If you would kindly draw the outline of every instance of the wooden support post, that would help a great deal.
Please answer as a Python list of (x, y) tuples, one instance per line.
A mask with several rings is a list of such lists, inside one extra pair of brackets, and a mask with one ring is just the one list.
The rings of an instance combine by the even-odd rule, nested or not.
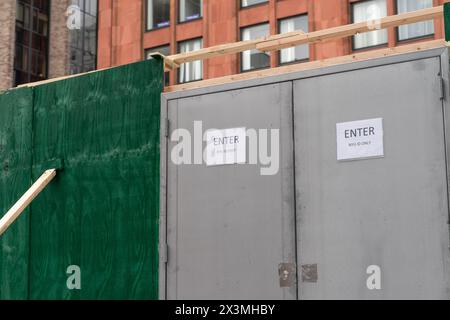
[(171, 59), (167, 57), (159, 52), (153, 52), (149, 54), (152, 58), (157, 59), (163, 59), (164, 63), (164, 70), (165, 72), (175, 70), (173, 69), (179, 68), (180, 65), (176, 63)]
[(20, 215), (28, 206), (39, 194), (52, 180), (56, 175), (56, 169), (51, 169), (44, 172), (44, 173), (30, 188), (16, 203), (4, 216), (0, 221), (0, 237), (9, 227)]

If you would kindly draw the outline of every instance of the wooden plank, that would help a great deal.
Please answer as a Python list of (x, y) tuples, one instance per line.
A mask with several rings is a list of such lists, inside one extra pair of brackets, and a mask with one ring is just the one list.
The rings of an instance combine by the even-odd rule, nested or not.
[(159, 52), (151, 52), (149, 55), (154, 58), (158, 57), (164, 60), (164, 70), (165, 72), (173, 70), (177, 68), (179, 68), (179, 64), (177, 64), (171, 59)]
[(392, 16), (385, 17), (375, 21), (364, 22), (352, 24), (306, 33), (300, 30), (282, 34), (274, 35), (264, 38), (219, 45), (201, 49), (193, 52), (184, 53), (168, 56), (167, 58), (178, 64), (211, 58), (217, 56), (236, 53), (248, 50), (255, 49), (262, 51), (271, 51), (294, 46), (301, 44), (323, 41), (335, 38), (340, 38), (354, 35), (360, 33), (369, 31), (429, 20), (443, 15), (443, 5), (411, 12)]
[[(93, 73), (104, 71), (115, 68), (120, 67), (120, 65), (116, 66), (114, 66), (95, 70), (87, 72), (77, 74), (58, 77), (30, 83), (28, 83), (17, 86), (17, 88), (29, 87), (33, 87), (46, 84), (52, 83), (58, 81), (74, 78), (82, 76)], [(153, 52), (155, 53), (151, 53), (151, 55), (160, 56), (164, 59), (164, 63), (165, 71), (169, 71), (173, 69), (173, 68), (177, 68), (180, 66), (176, 64), (172, 61), (173, 60), (165, 56), (158, 52)]]
[(424, 50), (448, 46), (448, 43), (442, 39), (441, 39), (411, 44), (390, 48), (361, 52), (349, 55), (303, 63), (293, 64), (276, 68), (254, 71), (217, 78), (210, 79), (194, 82), (171, 86), (165, 88), (165, 92), (170, 92), (181, 91), (210, 86), (224, 84), (232, 82), (239, 81), (284, 74), (300, 71), (308, 70), (359, 61), (363, 61), (383, 57), (392, 56), (400, 54)]
[(183, 63), (190, 62), (198, 60), (208, 59), (217, 56), (242, 52), (247, 50), (256, 49), (257, 44), (263, 41), (270, 40), (274, 40), (290, 36), (303, 35), (306, 33), (302, 30), (298, 30), (287, 33), (274, 35), (272, 36), (258, 39), (242, 41), (214, 46), (206, 48), (201, 49), (196, 51), (184, 53), (168, 56), (166, 58), (171, 60), (175, 63), (179, 65)]
[(69, 79), (82, 76), (89, 74), (103, 71), (118, 67), (120, 66), (113, 66), (115, 67), (110, 67), (91, 71), (77, 74), (64, 76), (45, 80), (28, 83), (17, 86), (17, 88), (29, 87), (33, 87), (46, 84), (52, 83), (58, 81)]
[(230, 54), (236, 53), (248, 50), (255, 49), (257, 43), (265, 39), (256, 39), (254, 40), (249, 40), (219, 45), (201, 49), (196, 51), (177, 54), (175, 55), (168, 56), (169, 59), (173, 60), (176, 64), (180, 64), (193, 61), (206, 59), (221, 55)]
[(27, 207), (39, 194), (52, 180), (56, 175), (56, 169), (52, 169), (45, 171), (42, 175), (30, 188), (16, 203), (3, 217), (0, 221), (0, 237), (9, 227), (20, 215)]
[(165, 68), (169, 70), (165, 70), (168, 71), (173, 70), (180, 67), (181, 66), (173, 61), (173, 60), (166, 57), (164, 60)]
[(428, 8), (406, 13), (385, 17), (375, 21), (369, 21), (341, 26), (298, 35), (288, 35), (274, 40), (270, 39), (261, 42), (256, 45), (256, 48), (261, 51), (268, 51), (277, 50), (294, 46), (307, 43), (311, 43), (350, 36), (360, 33), (408, 24), (428, 20), (442, 16), (443, 12), (443, 6), (438, 6), (436, 7)]
[(273, 40), (288, 36), (302, 35), (306, 33), (300, 30), (292, 32), (270, 36), (271, 37), (251, 40), (242, 41), (231, 43), (219, 45), (201, 49), (193, 52), (182, 53), (174, 55), (168, 56), (165, 58), (171, 60), (171, 62), (179, 66), (180, 64), (197, 60), (201, 60), (210, 58), (221, 55), (230, 54), (236, 53), (248, 50), (255, 49), (258, 43), (267, 39)]

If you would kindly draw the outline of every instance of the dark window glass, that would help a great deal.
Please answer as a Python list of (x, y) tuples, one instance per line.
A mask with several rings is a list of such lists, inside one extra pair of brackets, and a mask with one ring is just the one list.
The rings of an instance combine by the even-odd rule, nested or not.
[(179, 0), (179, 22), (182, 22), (197, 19), (201, 17), (202, 17), (203, 8), (202, 3), (203, 5), (203, 0)]
[(16, 27), (15, 53), (14, 62), (14, 71), (15, 79), (14, 81), (16, 86), (21, 84), (47, 79), (48, 51), (49, 5), (49, 0), (17, 0)]
[(170, 0), (147, 0), (147, 31), (152, 29), (165, 27), (169, 26), (170, 22)]
[[(170, 46), (168, 45), (163, 45), (165, 46), (161, 46), (152, 48), (145, 50), (145, 55), (146, 59), (150, 59), (151, 58), (151, 54), (155, 52), (158, 52), (166, 56), (170, 55)], [(169, 72), (165, 72), (164, 76), (165, 78), (164, 83), (165, 81), (165, 86), (169, 86), (170, 82), (170, 78)]]
[(97, 59), (97, 10), (98, 0), (79, 0), (77, 1), (73, 1), (73, 4), (78, 6), (80, 10), (80, 28), (76, 29), (70, 30), (70, 74), (75, 74), (92, 71), (96, 69)]

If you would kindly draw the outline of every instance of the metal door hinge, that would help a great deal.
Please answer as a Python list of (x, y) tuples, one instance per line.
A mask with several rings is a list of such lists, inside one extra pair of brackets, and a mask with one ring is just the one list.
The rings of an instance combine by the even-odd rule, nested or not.
[(446, 82), (444, 78), (442, 76), (441, 79), (441, 95), (440, 99), (443, 100), (447, 99), (446, 98)]
[(160, 249), (160, 256), (161, 262), (166, 263), (168, 262), (168, 245), (166, 244), (161, 244)]
[(167, 117), (165, 120), (164, 127), (165, 125), (165, 137), (167, 138), (169, 137), (170, 129), (170, 121)]

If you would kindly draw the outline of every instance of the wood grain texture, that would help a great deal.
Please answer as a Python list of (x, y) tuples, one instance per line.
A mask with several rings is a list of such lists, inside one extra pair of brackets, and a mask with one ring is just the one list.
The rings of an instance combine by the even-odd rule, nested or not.
[[(0, 95), (0, 212), (5, 213), (31, 184), (31, 151), (32, 133), (31, 129), (32, 115), (32, 89), (20, 89), (6, 92)], [(28, 298), (28, 289), (29, 279), (28, 275), (29, 261), (29, 215), (30, 211), (28, 207), (24, 213), (0, 238), (0, 300), (20, 300)]]
[(386, 17), (373, 21), (350, 24), (306, 33), (300, 30), (287, 33), (274, 35), (259, 39), (229, 43), (205, 48), (195, 51), (167, 56), (166, 59), (173, 65), (178, 65), (188, 62), (212, 58), (218, 56), (242, 52), (247, 50), (254, 49), (262, 51), (273, 51), (308, 43), (322, 42), (329, 40), (351, 36), (360, 33), (418, 22), (430, 20), (438, 17), (442, 17), (443, 13), (443, 6), (435, 6), (437, 7), (428, 8)]
[[(162, 60), (149, 60), (142, 62), (35, 87), (33, 160), (33, 177), (37, 177), (50, 159), (64, 159), (64, 169), (37, 199), (32, 204), (31, 229), (30, 299), (65, 299), (69, 300), (88, 299), (158, 299), (158, 227), (159, 203), (159, 129), (163, 68)], [(69, 290), (66, 285), (67, 276), (66, 271), (71, 264), (81, 268), (81, 290)]]
[(447, 42), (441, 39), (424, 42), (410, 44), (397, 47), (361, 52), (349, 55), (332, 58), (327, 59), (289, 65), (276, 68), (260, 70), (216, 78), (199, 81), (171, 86), (165, 88), (165, 92), (170, 92), (181, 91), (204, 87), (229, 83), (233, 82), (278, 75), (301, 71), (316, 69), (335, 65), (367, 60), (383, 57), (392, 56), (405, 53), (448, 46)]
[(0, 237), (11, 226), (20, 215), (30, 204), (39, 194), (51, 181), (56, 175), (56, 169), (49, 169), (42, 174), (39, 178), (24, 194), (13, 206), (0, 220)]

